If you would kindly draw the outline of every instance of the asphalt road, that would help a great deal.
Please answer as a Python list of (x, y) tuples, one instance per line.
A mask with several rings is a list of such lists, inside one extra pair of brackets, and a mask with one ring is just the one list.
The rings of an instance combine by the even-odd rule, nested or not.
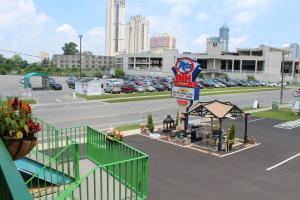
[[(100, 102), (79, 102), (59, 103), (38, 105), (34, 105), (33, 108), (35, 114), (44, 120), (60, 128), (82, 125), (88, 125), (98, 129), (104, 129), (121, 125), (129, 124), (140, 123), (145, 121), (149, 113), (153, 113), (154, 121), (162, 121), (166, 116), (168, 114), (175, 116), (177, 110), (177, 106), (174, 99), (167, 99), (163, 100), (155, 100), (140, 102), (117, 103), (111, 104)], [(206, 96), (201, 99), (203, 101), (208, 101), (216, 99), (223, 101), (229, 101), (241, 107), (249, 107), (254, 100), (258, 100), (260, 102), (261, 106), (266, 105), (270, 106), (272, 100), (279, 99), (279, 91), (266, 91), (264, 92), (259, 92), (239, 94), (216, 95), (212, 96)], [(284, 93), (284, 98), (285, 102), (291, 102), (295, 100), (292, 96), (292, 90), (286, 90)]]
[[(149, 155), (149, 200), (224, 200), (295, 200), (300, 199), (300, 192), (299, 188), (300, 172), (299, 168), (300, 160), (299, 156), (269, 171), (267, 169), (291, 157), (300, 153), (300, 148), (299, 144), (300, 136), (300, 127), (292, 130), (285, 130), (272, 127), (280, 121), (269, 120), (265, 119), (249, 123), (249, 135), (254, 136), (261, 145), (237, 153), (223, 158), (216, 157), (211, 155), (150, 139), (139, 135), (126, 137), (126, 142)], [(241, 139), (244, 126), (242, 121), (237, 121), (238, 135)], [(224, 122), (227, 126), (233, 122), (231, 121)]]

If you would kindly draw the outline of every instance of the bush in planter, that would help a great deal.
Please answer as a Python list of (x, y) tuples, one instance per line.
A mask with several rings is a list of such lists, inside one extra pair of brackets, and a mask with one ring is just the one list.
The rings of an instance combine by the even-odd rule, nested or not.
[(229, 143), (229, 151), (231, 151), (234, 143), (235, 137), (235, 129), (236, 129), (234, 124), (232, 124), (229, 129), (228, 133), (227, 140)]
[(147, 126), (150, 132), (153, 133), (154, 129), (153, 118), (152, 119), (152, 114), (149, 114), (147, 118)]
[(0, 128), (0, 136), (3, 140), (9, 152), (14, 160), (16, 160), (23, 157), (31, 151), (35, 147), (36, 143), (36, 139), (35, 134), (41, 130), (39, 123), (35, 123), (32, 119), (31, 111), (31, 107), (27, 103), (23, 103), (22, 101), (17, 98), (10, 98), (1, 105), (0, 120), (1, 127)]

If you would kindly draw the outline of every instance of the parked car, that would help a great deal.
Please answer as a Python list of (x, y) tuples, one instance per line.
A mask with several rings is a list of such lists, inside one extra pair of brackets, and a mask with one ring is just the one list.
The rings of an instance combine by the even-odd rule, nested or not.
[(60, 83), (56, 82), (52, 83), (54, 84), (51, 84), (50, 88), (54, 90), (62, 90), (62, 85)]
[(274, 87), (278, 86), (276, 82), (270, 82), (266, 84), (268, 85), (266, 86)]
[(153, 87), (158, 91), (164, 91), (165, 89), (166, 88), (162, 85), (158, 84), (154, 84)]
[(72, 76), (70, 77), (66, 80), (66, 84), (67, 83), (69, 88), (75, 89), (75, 81), (78, 79), (76, 77)]
[(145, 91), (148, 92), (155, 92), (156, 90), (153, 86), (149, 85), (146, 85), (145, 87)]
[(145, 92), (145, 88), (143, 86), (137, 85), (136, 84), (135, 90), (140, 93)]
[(126, 93), (131, 93), (137, 91), (134, 89), (136, 88), (129, 84), (123, 84), (125, 85), (121, 86), (121, 92)]
[(107, 80), (104, 90), (107, 93), (121, 93), (121, 88), (122, 84), (119, 80), (115, 79), (109, 79), (111, 80)]
[(24, 78), (23, 78), (19, 80), (20, 85), (21, 84), (24, 84)]

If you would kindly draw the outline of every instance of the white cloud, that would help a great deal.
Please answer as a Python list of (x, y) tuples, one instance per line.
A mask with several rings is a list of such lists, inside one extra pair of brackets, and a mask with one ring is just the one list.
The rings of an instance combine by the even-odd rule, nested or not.
[(86, 39), (85, 46), (83, 46), (85, 50), (100, 54), (104, 54), (105, 36), (105, 28), (103, 27), (96, 27), (89, 30), (86, 35)]
[(238, 13), (234, 16), (235, 23), (236, 22), (240, 24), (249, 23), (250, 23), (256, 20), (257, 18), (257, 13), (253, 11), (243, 11)]
[(204, 51), (206, 50), (206, 46), (207, 38), (212, 36), (206, 34), (202, 34), (194, 40), (194, 43), (197, 44), (200, 50)]
[(64, 24), (56, 28), (56, 32), (59, 33), (67, 34), (72, 36), (77, 35), (77, 33), (73, 27), (72, 25), (68, 24)]
[(196, 0), (160, 0), (160, 1), (170, 4), (177, 4), (175, 5), (181, 4), (190, 5), (196, 3)]
[(208, 18), (208, 14), (205, 12), (201, 12), (197, 14), (197, 18), (199, 22), (203, 22), (207, 20)]
[(176, 17), (188, 16), (191, 15), (192, 12), (189, 6), (187, 5), (182, 4), (182, 5), (180, 4), (178, 4), (174, 6), (173, 7), (170, 12), (171, 16)]
[(229, 41), (229, 49), (233, 51), (237, 49), (238, 48), (246, 47), (248, 43), (248, 37), (245, 33), (244, 35), (242, 35), (238, 37), (231, 37)]
[[(1, 0), (0, 13), (0, 30), (6, 30), (4, 31), (13, 30), (20, 30), (20, 29), (24, 31), (40, 27), (50, 20), (50, 18), (44, 13), (43, 12), (39, 13), (37, 12), (33, 2), (32, 0)], [(26, 26), (26, 30), (25, 30), (21, 28), (25, 28)]]

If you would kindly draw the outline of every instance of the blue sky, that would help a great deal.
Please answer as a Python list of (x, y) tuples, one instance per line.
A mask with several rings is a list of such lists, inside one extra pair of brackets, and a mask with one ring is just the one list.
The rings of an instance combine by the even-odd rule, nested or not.
[[(226, 22), (230, 28), (230, 50), (239, 47), (254, 47), (263, 44), (280, 47), (284, 44), (294, 42), (300, 42), (300, 30), (299, 15), (300, 1), (295, 0), (181, 0), (126, 0), (126, 21), (129, 21), (130, 17), (138, 14), (146, 16), (150, 21), (150, 36), (156, 33), (168, 32), (176, 36), (178, 49), (182, 51), (205, 52), (205, 38), (218, 34), (218, 28)], [(62, 53), (61, 48), (65, 42), (72, 41), (78, 42), (78, 34), (84, 34), (83, 49), (91, 51), (97, 54), (104, 54), (105, 26), (105, 14), (106, 0), (0, 0), (0, 49), (6, 49), (38, 55), (42, 49), (51, 55), (55, 53)]]

